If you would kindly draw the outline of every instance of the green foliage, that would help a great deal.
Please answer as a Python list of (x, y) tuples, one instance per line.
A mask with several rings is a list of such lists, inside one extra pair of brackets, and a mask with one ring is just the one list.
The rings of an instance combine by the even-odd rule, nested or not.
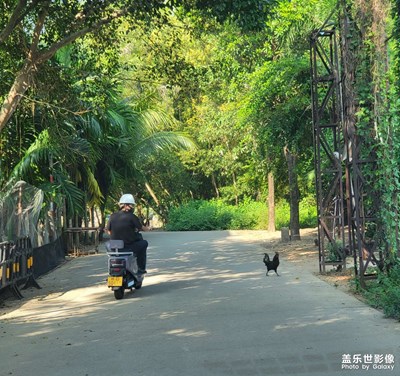
[[(265, 203), (247, 200), (236, 206), (227, 204), (220, 200), (213, 200), (209, 201), (199, 200), (193, 200), (170, 210), (166, 227), (170, 231), (187, 231), (239, 229), (259, 230), (268, 228), (268, 209)], [(316, 224), (316, 210), (315, 205), (309, 208), (309, 200), (303, 200), (300, 205), (300, 214), (302, 227), (308, 227)], [(276, 226), (279, 230), (282, 227), (288, 227), (290, 220), (290, 210), (289, 206), (285, 201), (281, 201), (276, 206)]]
[(265, 24), (268, 15), (270, 11), (277, 2), (276, 0), (234, 0), (236, 1), (226, 0), (215, 1), (211, 0), (188, 0), (184, 6), (188, 12), (192, 12), (194, 7), (200, 10), (199, 17), (201, 19), (215, 18), (222, 23), (228, 20), (231, 20), (238, 24), (242, 30), (249, 32), (257, 30), (262, 30)]
[[(240, 102), (247, 88), (247, 73), (256, 68), (257, 60), (262, 61), (262, 34), (243, 33), (234, 21), (220, 25), (213, 18), (207, 19), (206, 28), (202, 17), (193, 10), (189, 15), (179, 11), (177, 17), (170, 16), (168, 23), (158, 24), (154, 27), (133, 31), (128, 38), (126, 49), (130, 53), (124, 54), (123, 58), (127, 67), (135, 67), (127, 72), (131, 81), (137, 82), (138, 86), (129, 86), (130, 93), (141, 90), (147, 93), (156, 90), (162, 93), (164, 106), (181, 122), (175, 124), (175, 128), (182, 129), (191, 134), (198, 146), (180, 154), (181, 161), (195, 182), (198, 190), (192, 193), (195, 198), (205, 198), (220, 197), (229, 202), (239, 203), (247, 196), (256, 199), (264, 188), (263, 179), (264, 171), (257, 165), (259, 160), (254, 146), (256, 142), (250, 126), (239, 121), (238, 109), (241, 107)], [(150, 83), (142, 77), (151, 77)]]
[[(300, 228), (313, 228), (317, 226), (317, 211), (315, 198), (310, 196), (304, 198), (300, 201), (299, 206)], [(288, 201), (282, 200), (278, 202), (275, 208), (275, 214), (276, 228), (279, 229), (283, 227), (290, 227), (290, 207)]]
[(400, 261), (397, 261), (394, 266), (391, 267), (387, 275), (383, 273), (379, 273), (377, 280), (368, 285), (366, 290), (363, 290), (363, 294), (371, 305), (377, 308), (382, 309), (386, 316), (389, 317), (394, 318), (400, 321)]
[[(277, 196), (281, 201), (277, 204), (276, 227), (289, 226), (287, 169), (282, 150), (287, 145), (298, 157), (298, 171), (301, 196), (306, 198), (300, 204), (300, 227), (316, 226), (314, 199), (309, 197), (314, 188), (306, 178), (312, 166), (312, 141), (308, 44), (309, 31), (322, 24), (333, 5), (333, 0), (228, 1), (190, 0), (184, 1), (106, 2), (79, 1), (74, 0), (63, 5), (57, 2), (46, 3), (50, 10), (39, 47), (45, 49), (82, 25), (89, 26), (113, 12), (113, 8), (125, 4), (130, 5), (131, 16), (99, 32), (85, 36), (59, 50), (54, 57), (39, 66), (35, 81), (10, 124), (0, 136), (0, 179), (6, 181), (15, 167), (34, 183), (62, 192), (82, 207), (84, 203), (104, 205), (108, 198), (116, 198), (122, 190), (138, 194), (140, 200), (165, 216), (171, 208), (193, 199), (220, 199), (186, 209), (183, 222), (171, 212), (168, 225), (181, 221), (178, 227), (199, 229), (228, 228), (266, 228), (266, 207), (261, 202), (266, 199), (268, 170), (274, 172)], [(18, 33), (13, 31), (0, 51), (0, 60), (3, 70), (0, 74), (0, 93), (6, 93), (25, 57), (25, 45), (30, 39), (37, 12), (32, 8)], [(4, 27), (16, 1), (9, 0), (0, 4), (0, 26)], [(385, 155), (394, 166), (398, 158), (398, 152)], [(55, 187), (46, 184), (51, 171), (55, 177)], [(48, 143), (38, 146), (44, 131), (48, 134)], [(164, 10), (161, 18), (158, 10), (172, 5), (175, 11)], [(186, 134), (190, 134), (198, 146), (194, 148)], [(78, 11), (88, 15), (85, 19), (75, 17)], [(394, 134), (389, 132), (381, 137), (389, 139)], [(53, 172), (50, 167), (49, 158), (53, 158)], [(384, 169), (394, 171), (387, 162)], [(359, 112), (367, 119), (368, 112)], [(32, 2), (34, 8), (41, 2)]]
[(166, 229), (170, 231), (188, 231), (211, 230), (219, 230), (228, 229), (232, 218), (232, 214), (230, 209), (216, 202), (209, 202), (201, 200), (196, 201), (192, 201), (187, 204), (171, 210), (169, 213)]
[(220, 200), (206, 201), (200, 200), (198, 201), (192, 201), (187, 204), (171, 210), (166, 228), (168, 230), (174, 231), (178, 230), (182, 231), (193, 230), (191, 231), (202, 230), (215, 230), (238, 229), (259, 229), (265, 221), (266, 213), (266, 206), (260, 203), (250, 202), (242, 204), (237, 207), (225, 204)]
[(280, 229), (283, 227), (289, 227), (290, 221), (290, 207), (288, 202), (284, 200), (280, 200), (275, 206), (275, 221), (276, 229)]
[[(399, 17), (398, 10), (391, 16), (393, 3), (389, 1), (382, 1), (379, 6), (372, 4), (367, 7), (359, 3), (349, 4), (347, 10), (353, 19), (351, 23), (351, 30), (352, 37), (349, 46), (352, 53), (356, 56), (355, 65), (354, 94), (357, 99), (355, 105), (356, 113), (357, 140), (361, 146), (360, 151), (360, 160), (375, 162), (360, 164), (360, 171), (363, 176), (363, 211), (368, 212), (374, 212), (377, 219), (366, 225), (366, 236), (374, 241), (376, 247), (385, 253), (385, 258), (391, 258), (398, 249), (398, 241), (397, 236), (399, 219), (398, 215), (399, 171), (399, 107), (399, 51), (398, 46), (399, 26), (398, 21)], [(393, 30), (393, 20), (396, 24)]]
[[(178, 155), (168, 150), (157, 150), (141, 164), (140, 172), (140, 176), (136, 178), (136, 190), (140, 195), (143, 201), (154, 209), (163, 220), (166, 220), (166, 216), (171, 207), (177, 206), (191, 199), (192, 194), (199, 191), (198, 182), (185, 168), (180, 160)], [(150, 185), (155, 197), (151, 195), (146, 187), (146, 182)]]
[(314, 196), (308, 196), (303, 198), (300, 202), (299, 206), (300, 226), (302, 228), (315, 228), (317, 225), (317, 212), (316, 201)]
[(340, 241), (333, 241), (332, 243), (328, 243), (327, 246), (327, 261), (331, 261), (332, 262), (337, 261), (341, 261), (343, 256), (343, 250), (342, 252), (343, 243)]
[(267, 207), (264, 203), (246, 200), (242, 203), (237, 206), (231, 206), (234, 215), (232, 219), (230, 229), (251, 229), (255, 230), (264, 229), (268, 227), (268, 220)]
[(267, 22), (268, 38), (273, 41), (266, 48), (273, 54), (281, 56), (296, 55), (302, 55), (309, 47), (309, 37), (312, 31), (321, 27), (321, 26), (331, 12), (337, 5), (337, 0), (327, 0), (323, 1), (317, 0), (279, 0)]
[(311, 114), (309, 107), (309, 63), (308, 58), (304, 55), (300, 57), (290, 57), (266, 63), (253, 74), (252, 90), (247, 100), (247, 113), (250, 120), (258, 125), (258, 133), (260, 137), (268, 158), (275, 159), (283, 158), (282, 151), (285, 146), (289, 146), (294, 151), (304, 150), (306, 147), (310, 148), (312, 139), (310, 138), (311, 126), (310, 128)]

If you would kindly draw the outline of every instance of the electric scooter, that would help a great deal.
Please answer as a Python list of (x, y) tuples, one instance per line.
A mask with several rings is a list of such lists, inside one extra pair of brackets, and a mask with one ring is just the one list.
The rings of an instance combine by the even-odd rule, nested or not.
[(133, 251), (124, 248), (124, 242), (121, 240), (110, 240), (106, 245), (108, 260), (108, 271), (109, 275), (107, 281), (107, 285), (114, 293), (115, 299), (122, 299), (124, 296), (125, 289), (140, 289), (144, 278), (144, 274), (139, 274), (138, 271), (137, 258), (133, 252)]

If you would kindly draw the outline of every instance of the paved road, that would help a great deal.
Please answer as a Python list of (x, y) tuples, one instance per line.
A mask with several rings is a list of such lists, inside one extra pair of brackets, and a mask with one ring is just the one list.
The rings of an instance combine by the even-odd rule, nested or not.
[[(266, 278), (259, 241), (266, 234), (262, 232), (224, 232), (170, 233), (154, 232), (145, 234), (150, 243), (148, 270), (143, 289), (132, 293), (128, 292), (123, 300), (117, 301), (105, 285), (106, 271), (106, 255), (102, 253), (72, 260), (38, 281), (44, 288), (39, 297), (25, 300), (21, 307), (0, 317), (0, 375), (27, 376), (89, 376), (134, 375), (157, 376), (258, 375), (336, 375), (385, 375), (400, 376), (400, 324), (392, 320), (384, 319), (381, 313), (366, 306), (356, 299), (325, 283), (297, 264), (282, 260), (279, 277), (272, 275)], [(359, 370), (343, 369), (358, 366)], [(390, 369), (372, 369), (382, 367)]]

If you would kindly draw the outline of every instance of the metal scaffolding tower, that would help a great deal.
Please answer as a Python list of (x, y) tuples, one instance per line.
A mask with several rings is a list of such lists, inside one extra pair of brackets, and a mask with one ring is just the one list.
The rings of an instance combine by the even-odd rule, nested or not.
[[(320, 272), (326, 272), (326, 265), (335, 265), (340, 270), (346, 268), (346, 256), (353, 254), (355, 271), (360, 283), (364, 288), (366, 279), (374, 277), (375, 273), (368, 273), (368, 266), (383, 268), (383, 253), (378, 249), (382, 246), (381, 232), (376, 216), (379, 198), (379, 194), (374, 186), (373, 171), (376, 166), (376, 157), (373, 151), (373, 137), (357, 133), (357, 128), (349, 107), (355, 105), (348, 99), (353, 98), (353, 83), (348, 77), (354, 77), (354, 67), (348, 61), (342, 61), (343, 71), (341, 74), (337, 44), (337, 29), (326, 22), (321, 28), (312, 32), (310, 53), (311, 61), (312, 95), (315, 167), (318, 215), (318, 235)], [(342, 44), (342, 48), (348, 47)]]
[(319, 29), (311, 35), (311, 54), (312, 98), (315, 164), (318, 216), (318, 230), (319, 262), (320, 272), (325, 272), (327, 265), (333, 265), (341, 269), (346, 268), (346, 251), (345, 222), (344, 173), (343, 162), (346, 158), (341, 105), (342, 101), (338, 53), (335, 27), (324, 25)]

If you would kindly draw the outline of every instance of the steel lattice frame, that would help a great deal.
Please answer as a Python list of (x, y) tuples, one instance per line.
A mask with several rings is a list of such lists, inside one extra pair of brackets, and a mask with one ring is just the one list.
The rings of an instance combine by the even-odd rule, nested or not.
[(356, 274), (360, 281), (361, 286), (365, 288), (365, 280), (376, 277), (376, 273), (368, 273), (368, 266), (377, 266), (383, 270), (383, 254), (378, 248), (382, 242), (380, 238), (382, 234), (376, 215), (378, 206), (379, 194), (375, 191), (371, 185), (371, 178), (367, 178), (363, 172), (365, 168), (371, 170), (376, 168), (376, 157), (370, 154), (362, 157), (361, 150), (366, 143), (365, 138), (352, 134), (348, 134), (347, 141), (349, 157), (346, 162), (347, 177), (349, 175), (348, 193), (351, 203), (351, 210), (349, 214), (351, 225), (351, 231), (349, 231), (349, 241), (352, 245), (352, 249), (357, 250), (354, 254), (354, 262)]
[(320, 272), (325, 272), (326, 265), (335, 265), (342, 268), (346, 268), (345, 253), (346, 245), (344, 213), (344, 171), (343, 164), (345, 147), (344, 134), (342, 127), (341, 92), (336, 35), (335, 27), (328, 28), (324, 26), (320, 29), (315, 31), (311, 36), (311, 54), (312, 98), (315, 166), (318, 215), (318, 230), (319, 262)]
[[(320, 272), (325, 272), (326, 265), (337, 265), (346, 268), (346, 255), (353, 254), (355, 271), (360, 281), (361, 286), (365, 287), (365, 280), (373, 276), (368, 273), (368, 267), (372, 265), (383, 266), (383, 255), (378, 249), (382, 241), (379, 237), (382, 233), (376, 217), (379, 195), (374, 189), (372, 176), (365, 177), (365, 171), (371, 172), (376, 166), (376, 156), (371, 152), (372, 148), (368, 143), (374, 141), (358, 134), (353, 116), (345, 109), (346, 96), (355, 97), (346, 91), (352, 90), (352, 83), (346, 82), (346, 70), (349, 66), (345, 64), (343, 75), (341, 75), (339, 62), (335, 27), (326, 27), (326, 23), (311, 35), (311, 63), (314, 148), (318, 217), (318, 229)], [(335, 247), (338, 259), (333, 261), (329, 259), (329, 249)], [(349, 228), (345, 237), (345, 228)]]

